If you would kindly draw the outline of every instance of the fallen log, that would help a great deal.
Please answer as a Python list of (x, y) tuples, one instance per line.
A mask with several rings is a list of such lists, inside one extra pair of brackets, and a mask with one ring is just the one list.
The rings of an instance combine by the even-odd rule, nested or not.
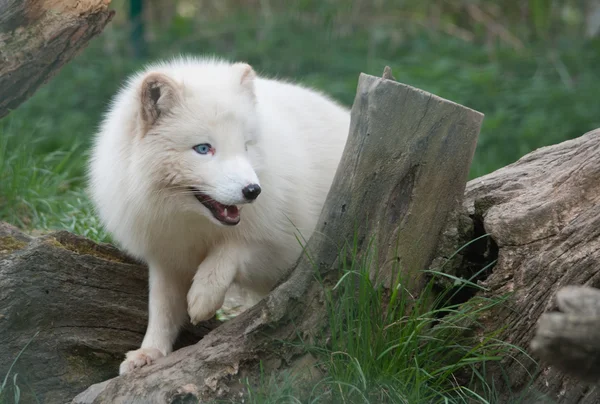
[[(0, 373), (2, 380), (22, 349), (26, 347), (11, 370), (10, 380), (17, 374), (23, 402), (32, 402), (59, 403), (67, 402), (91, 384), (116, 376), (124, 353), (140, 344), (147, 324), (147, 268), (134, 261), (110, 245), (100, 245), (66, 232), (59, 232), (33, 239), (8, 224), (0, 224)], [(179, 346), (193, 344), (220, 323), (214, 320), (195, 328), (188, 326), (181, 336)]]
[(110, 0), (91, 0), (79, 1), (57, 0), (35, 0), (31, 1), (15, 0), (0, 1), (0, 95), (0, 119), (16, 108), (52, 77), (84, 48), (91, 39), (100, 33), (111, 19), (115, 11), (108, 11)]
[[(558, 293), (558, 306), (564, 313), (542, 314), (555, 308), (554, 296), (561, 287), (568, 285), (600, 286), (600, 162), (600, 129), (576, 139), (536, 150), (513, 164), (468, 183), (462, 211), (456, 211), (444, 232), (445, 236), (434, 262), (437, 266), (457, 248), (476, 237), (489, 234), (446, 264), (445, 269), (465, 277), (471, 276), (482, 263), (497, 263), (487, 272), (479, 276), (480, 285), (487, 288), (483, 295), (489, 297), (509, 296), (508, 302), (482, 317), (483, 327), (478, 331), (483, 335), (502, 329), (499, 338), (518, 347), (528, 350), (532, 341), (534, 349), (528, 353), (515, 350), (514, 357), (503, 359), (502, 368), (490, 371), (503, 402), (514, 402), (516, 395), (531, 402), (584, 403), (600, 402), (600, 391), (568, 375), (574, 374), (594, 379), (597, 374), (597, 342), (592, 342), (598, 331), (591, 332), (593, 320), (588, 314), (594, 304), (588, 303), (589, 289), (568, 289)], [(540, 354), (543, 359), (540, 366), (531, 358), (530, 354)], [(534, 341), (538, 319), (540, 323), (538, 335)]]

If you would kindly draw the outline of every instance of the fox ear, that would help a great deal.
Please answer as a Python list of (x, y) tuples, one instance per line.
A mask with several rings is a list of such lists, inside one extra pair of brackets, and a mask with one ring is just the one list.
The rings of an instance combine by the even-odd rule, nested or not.
[(243, 89), (247, 91), (254, 97), (254, 81), (256, 77), (256, 73), (250, 65), (246, 63), (236, 63), (232, 66), (236, 72), (237, 77), (239, 77), (239, 83)]
[(164, 74), (160, 73), (149, 73), (145, 78), (142, 84), (141, 91), (141, 114), (143, 121), (149, 125), (153, 125), (158, 120), (160, 116), (167, 113), (179, 102), (180, 96), (180, 92), (179, 85), (173, 80)]

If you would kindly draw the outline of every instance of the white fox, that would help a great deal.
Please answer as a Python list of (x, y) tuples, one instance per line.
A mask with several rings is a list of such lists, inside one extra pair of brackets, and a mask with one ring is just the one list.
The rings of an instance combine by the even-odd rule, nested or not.
[(149, 265), (149, 323), (140, 349), (128, 352), (120, 368), (121, 374), (149, 364), (172, 351), (172, 346), (189, 313), (192, 324), (211, 318), (222, 305), (231, 285), (263, 297), (300, 256), (302, 249), (297, 237), (309, 238), (313, 232), (331, 184), (347, 139), (350, 117), (349, 111), (324, 95), (301, 86), (256, 76), (252, 67), (244, 63), (231, 63), (216, 59), (182, 58), (150, 66), (130, 79), (115, 97), (96, 136), (89, 171), (89, 190), (103, 224), (123, 248)]

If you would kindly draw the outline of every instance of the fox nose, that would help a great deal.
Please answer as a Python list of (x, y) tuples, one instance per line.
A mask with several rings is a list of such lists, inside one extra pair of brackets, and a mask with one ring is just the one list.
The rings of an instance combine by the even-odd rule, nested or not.
[(252, 184), (248, 185), (242, 189), (242, 192), (244, 196), (247, 200), (255, 200), (261, 192), (261, 187), (257, 184)]

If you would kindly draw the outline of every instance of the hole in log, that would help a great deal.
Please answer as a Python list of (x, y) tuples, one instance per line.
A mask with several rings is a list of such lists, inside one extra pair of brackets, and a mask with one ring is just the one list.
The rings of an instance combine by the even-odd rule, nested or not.
[[(498, 257), (499, 250), (497, 244), (492, 238), (488, 236), (480, 239), (468, 246), (465, 253), (465, 265), (462, 272), (457, 274), (458, 276), (475, 282), (485, 280), (492, 273), (494, 264), (472, 279), (471, 278), (485, 267), (495, 261)], [(486, 234), (482, 217), (471, 217), (474, 224), (474, 239), (482, 236)]]
[[(499, 248), (495, 241), (489, 236), (480, 239), (472, 243), (453, 259), (462, 261), (459, 265), (453, 266), (459, 270), (454, 275), (465, 280), (475, 283), (486, 280), (492, 273), (495, 265), (494, 261), (498, 259)], [(451, 300), (441, 303), (445, 306), (465, 303), (476, 295), (479, 289), (463, 285), (451, 288), (447, 293), (448, 296), (453, 296)], [(471, 217), (473, 224), (473, 235), (472, 240), (476, 239), (486, 234), (482, 217), (476, 215)], [(438, 288), (439, 293), (444, 292), (442, 284)], [(482, 271), (486, 266), (490, 267)]]

